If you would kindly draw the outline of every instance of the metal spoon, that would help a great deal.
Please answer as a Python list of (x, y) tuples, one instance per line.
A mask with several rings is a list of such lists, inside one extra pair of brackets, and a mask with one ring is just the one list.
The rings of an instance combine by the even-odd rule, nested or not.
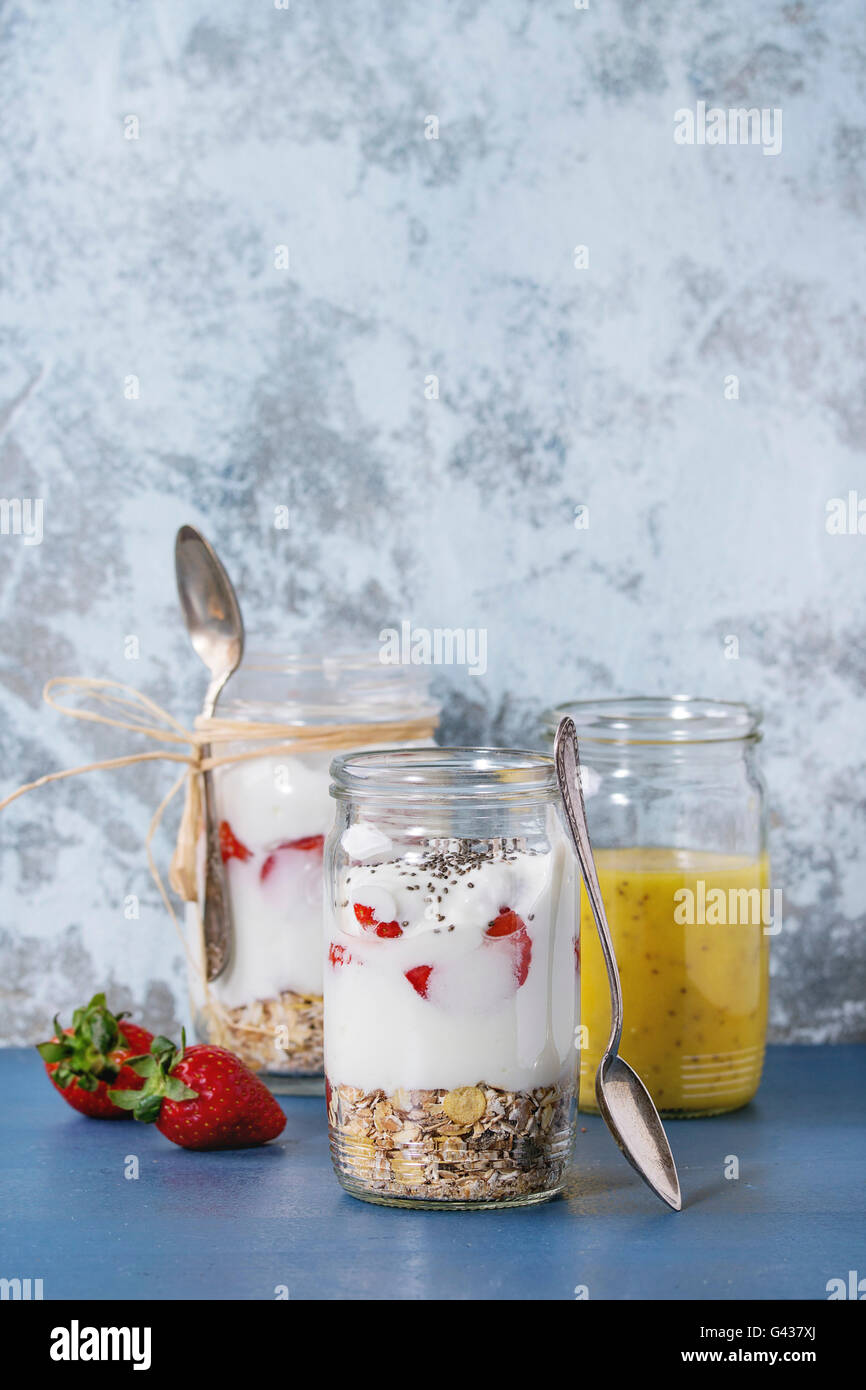
[[(212, 674), (202, 709), (202, 717), (212, 718), (220, 692), (241, 662), (244, 644), (244, 628), (238, 601), (231, 581), (212, 547), (192, 526), (186, 525), (178, 530), (175, 546), (175, 563), (178, 593), (193, 648)], [(231, 958), (233, 943), (232, 919), (221, 852), (212, 773), (206, 771), (203, 775), (206, 845), (204, 899), (202, 909), (206, 972), (208, 981), (214, 980), (224, 972)], [(202, 757), (210, 754), (209, 746), (202, 746)]]
[(618, 1054), (623, 1022), (623, 1004), (620, 980), (594, 862), (580, 780), (579, 756), (575, 725), (569, 717), (564, 717), (558, 726), (554, 750), (557, 778), (565, 810), (567, 823), (597, 927), (608, 976), (611, 1000), (611, 1032), (596, 1075), (595, 1088), (599, 1110), (623, 1154), (648, 1185), (674, 1210), (681, 1210), (682, 1201), (675, 1163), (657, 1110), (645, 1086), (633, 1069)]

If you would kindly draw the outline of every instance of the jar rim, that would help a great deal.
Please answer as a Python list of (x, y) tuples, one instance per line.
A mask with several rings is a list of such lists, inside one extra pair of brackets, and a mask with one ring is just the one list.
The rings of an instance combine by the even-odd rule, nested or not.
[(381, 751), (373, 750), (346, 753), (334, 758), (330, 766), (331, 794), (335, 799), (400, 801), (423, 801), (461, 799), (519, 800), (528, 801), (548, 800), (559, 794), (553, 757), (534, 750), (502, 748), (429, 746), (420, 748)]
[(694, 744), (759, 740), (763, 710), (750, 704), (689, 695), (668, 696), (634, 696), (563, 702), (546, 710), (543, 716), (544, 730), (554, 734), (561, 718), (567, 715), (573, 719), (581, 743), (622, 744)]
[(441, 706), (429, 691), (430, 678), (428, 669), (380, 661), (379, 650), (342, 648), (319, 651), (281, 651), (252, 647), (229, 681), (220, 704), (220, 713), (238, 720), (288, 723), (389, 723), (402, 720), (427, 719), (436, 727)]
[(344, 672), (398, 669), (410, 680), (415, 679), (421, 682), (429, 679), (428, 667), (381, 661), (381, 648), (338, 648), (319, 651), (290, 649), (283, 650), (247, 646), (239, 669), (269, 673), (301, 674), (312, 673), (328, 676)]

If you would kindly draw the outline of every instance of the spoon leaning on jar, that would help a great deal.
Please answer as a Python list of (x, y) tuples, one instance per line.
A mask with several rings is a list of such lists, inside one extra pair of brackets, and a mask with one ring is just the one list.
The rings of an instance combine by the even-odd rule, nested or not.
[(588, 829), (580, 777), (579, 753), (574, 721), (565, 716), (558, 725), (554, 749), (556, 772), (568, 826), (597, 928), (607, 971), (611, 998), (611, 1033), (596, 1074), (595, 1089), (599, 1110), (624, 1156), (656, 1194), (674, 1210), (681, 1210), (682, 1202), (677, 1171), (667, 1138), (656, 1108), (643, 1082), (618, 1052), (623, 1025), (623, 1001), (619, 975), (595, 866)]
[[(213, 718), (217, 700), (224, 686), (241, 662), (244, 645), (244, 628), (239, 605), (232, 583), (211, 545), (192, 526), (184, 525), (178, 530), (175, 546), (175, 564), (178, 592), (192, 646), (212, 675), (202, 709), (202, 718)], [(206, 846), (204, 895), (202, 914), (206, 973), (208, 982), (218, 978), (228, 965), (233, 950), (233, 929), (216, 812), (212, 772), (203, 773)], [(201, 756), (206, 759), (210, 752), (209, 746), (201, 746)]]

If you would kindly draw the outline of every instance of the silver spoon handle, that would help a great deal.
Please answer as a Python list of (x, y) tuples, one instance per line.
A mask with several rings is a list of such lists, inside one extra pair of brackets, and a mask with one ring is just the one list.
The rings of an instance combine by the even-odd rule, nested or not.
[[(229, 960), (231, 939), (230, 914), (219, 830), (219, 820), (216, 810), (212, 775), (209, 771), (202, 774), (206, 847), (202, 916), (207, 981), (214, 981), (225, 969)], [(202, 746), (202, 755), (208, 757), (209, 747)]]
[[(588, 828), (580, 777), (579, 752), (575, 726), (571, 718), (565, 716), (558, 726), (554, 748), (554, 756), (567, 825), (576, 853), (598, 932), (608, 977), (611, 1000), (611, 1029), (606, 1051), (612, 1053), (618, 1052), (623, 1023), (623, 1001), (621, 985), (611, 937), (598, 880)], [(576, 790), (577, 806), (569, 791), (572, 787)]]
[[(206, 976), (209, 982), (218, 978), (225, 970), (229, 962), (233, 939), (231, 908), (220, 839), (220, 826), (214, 789), (213, 775), (210, 770), (202, 774), (206, 848), (202, 913), (202, 921)], [(213, 680), (207, 691), (202, 715), (208, 719), (213, 716), (218, 697), (227, 679), (227, 675)], [(203, 745), (200, 752), (203, 759), (210, 756), (210, 745)]]

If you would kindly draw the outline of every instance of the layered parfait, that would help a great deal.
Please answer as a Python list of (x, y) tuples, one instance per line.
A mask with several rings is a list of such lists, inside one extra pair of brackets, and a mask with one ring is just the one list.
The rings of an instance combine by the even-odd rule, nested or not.
[(311, 1076), (322, 1072), (322, 972), (321, 947), (323, 847), (330, 816), (326, 752), (286, 757), (265, 757), (228, 765), (214, 770), (222, 858), (225, 866), (234, 927), (232, 955), (226, 971), (208, 987), (213, 999), (206, 1027), (210, 1039), (233, 1050), (256, 1070)]
[[(251, 1068), (264, 1072), (276, 1090), (321, 1090), (323, 1083), (323, 968), (322, 953), (323, 851), (325, 836), (333, 818), (328, 772), (334, 748), (410, 747), (429, 742), (435, 732), (439, 706), (428, 697), (426, 671), (382, 664), (378, 652), (313, 655), (249, 654), (230, 683), (219, 713), (232, 731), (217, 747), (225, 761), (214, 769), (214, 791), (233, 928), (232, 948), (225, 971), (205, 984), (203, 962), (190, 980), (198, 1034), (237, 1053)], [(191, 909), (191, 930), (200, 959), (202, 949), (199, 913)], [(203, 871), (204, 837), (200, 847)]]
[(535, 844), (526, 837), (434, 838), (398, 845), (377, 825), (365, 822), (345, 828), (336, 846), (325, 972), (325, 1071), (332, 1156), (340, 1181), (354, 1194), (385, 1202), (484, 1204), (488, 1202), (541, 1200), (559, 1190), (572, 1141), (579, 989), (575, 884), (571, 858), (557, 831)]

